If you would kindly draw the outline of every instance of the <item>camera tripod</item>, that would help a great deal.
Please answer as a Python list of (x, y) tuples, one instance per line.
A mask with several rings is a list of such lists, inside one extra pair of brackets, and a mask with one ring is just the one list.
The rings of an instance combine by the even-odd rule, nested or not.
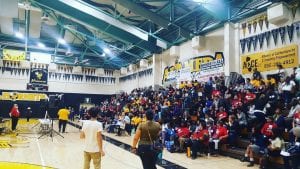
[[(51, 137), (51, 138), (53, 142), (53, 137), (57, 135), (63, 138), (64, 138), (59, 132), (53, 129), (53, 123), (54, 119), (52, 118), (50, 121), (51, 125), (51, 127), (49, 123), (41, 123), (41, 128), (42, 134), (37, 138), (39, 139), (43, 138), (45, 136)], [(49, 117), (47, 112), (46, 110), (45, 119), (46, 121), (48, 116)]]

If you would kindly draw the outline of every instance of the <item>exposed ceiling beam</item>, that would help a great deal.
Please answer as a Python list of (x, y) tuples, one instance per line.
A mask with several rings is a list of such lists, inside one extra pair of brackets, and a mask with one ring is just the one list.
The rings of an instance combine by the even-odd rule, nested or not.
[(242, 7), (236, 12), (234, 12), (236, 13), (232, 15), (231, 18), (233, 18), (239, 14), (240, 12), (244, 10), (251, 1), (252, 0), (245, 0), (247, 1), (243, 2)]
[[(144, 41), (137, 46), (142, 49), (147, 51), (154, 52), (159, 52), (159, 47), (155, 43), (146, 41), (144, 39), (148, 39), (148, 34), (144, 32), (139, 30), (135, 27), (127, 25), (106, 14), (99, 10), (83, 2), (80, 2), (76, 0), (50, 0), (52, 1), (44, 0), (30, 0), (38, 6), (42, 6), (55, 11), (66, 17), (70, 18), (74, 21), (78, 23), (89, 27), (93, 29), (98, 30), (105, 34), (109, 36), (117, 39), (125, 43), (135, 44), (141, 40)], [(107, 26), (111, 24), (118, 24), (123, 23), (118, 26), (111, 26), (109, 30), (104, 31)], [(127, 28), (127, 31), (123, 30)], [(142, 37), (139, 35), (143, 35)]]
[(229, 7), (227, 3), (223, 0), (209, 0), (211, 1), (201, 2), (198, 3), (203, 11), (207, 13), (217, 19), (221, 21), (229, 19), (228, 18), (228, 7)]
[(149, 10), (139, 4), (136, 3), (130, 0), (111, 0), (132, 11), (136, 14), (146, 18), (147, 19), (151, 20), (152, 22), (166, 29), (171, 25), (173, 24), (175, 26), (179, 28), (182, 36), (187, 39), (190, 39), (191, 35), (191, 32), (175, 24), (168, 21), (168, 20), (157, 14), (156, 13)]
[(29, 31), (30, 17), (30, 11), (29, 10), (25, 10), (25, 52), (27, 55), (28, 41), (29, 35)]

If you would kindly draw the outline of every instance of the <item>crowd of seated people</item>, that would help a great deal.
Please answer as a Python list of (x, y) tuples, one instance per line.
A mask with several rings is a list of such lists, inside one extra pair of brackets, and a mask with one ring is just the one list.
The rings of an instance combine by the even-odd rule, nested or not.
[[(277, 74), (269, 75), (264, 79), (259, 71), (254, 70), (252, 78), (244, 78), (241, 76), (232, 84), (225, 86), (225, 77), (210, 77), (206, 82), (199, 82), (195, 80), (187, 82), (180, 82), (179, 87), (170, 86), (154, 91), (151, 87), (142, 89), (141, 88), (135, 89), (130, 93), (122, 93), (113, 98), (109, 101), (103, 102), (101, 106), (102, 117), (110, 124), (117, 121), (121, 121), (126, 123), (125, 131), (130, 135), (132, 131), (136, 129), (140, 122), (146, 120), (143, 116), (147, 109), (152, 109), (155, 113), (155, 120), (161, 123), (164, 133), (163, 142), (168, 144), (171, 152), (185, 152), (187, 148), (191, 149), (193, 159), (197, 158), (197, 152), (203, 152), (203, 150), (218, 153), (221, 144), (227, 144), (232, 147), (236, 146), (237, 140), (243, 135), (242, 131), (247, 131), (253, 135), (248, 134), (244, 135), (247, 139), (251, 138), (251, 142), (246, 151), (244, 160), (250, 160), (249, 166), (253, 166), (253, 153), (257, 153), (261, 152), (263, 154), (282, 147), (277, 145), (273, 139), (281, 138), (279, 132), (288, 132), (290, 136), (288, 140), (292, 142), (296, 139), (293, 133), (293, 128), (300, 127), (299, 84), (298, 76), (296, 69), (290, 76), (280, 65)], [(276, 129), (276, 138), (274, 138), (274, 129)]]

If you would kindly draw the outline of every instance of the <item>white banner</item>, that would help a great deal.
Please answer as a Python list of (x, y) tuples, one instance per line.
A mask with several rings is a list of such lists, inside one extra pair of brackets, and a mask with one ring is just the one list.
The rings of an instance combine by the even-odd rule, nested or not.
[(36, 52), (30, 52), (30, 61), (34, 63), (40, 63), (47, 64), (51, 63), (51, 54), (42, 53)]
[(188, 81), (192, 80), (190, 68), (188, 67), (189, 68), (184, 68), (180, 70), (179, 82), (180, 81)]

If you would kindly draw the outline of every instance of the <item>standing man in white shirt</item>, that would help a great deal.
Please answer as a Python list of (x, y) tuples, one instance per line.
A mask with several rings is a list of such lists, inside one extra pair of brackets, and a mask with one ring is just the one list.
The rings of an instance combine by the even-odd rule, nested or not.
[(103, 129), (101, 123), (97, 121), (97, 118), (99, 113), (98, 108), (94, 107), (88, 110), (88, 112), (92, 119), (84, 121), (81, 133), (80, 134), (80, 138), (85, 140), (84, 141), (84, 169), (90, 169), (90, 163), (91, 159), (93, 160), (94, 168), (96, 169), (100, 169), (101, 167), (101, 156), (104, 156), (105, 154), (103, 150), (103, 144), (102, 137), (101, 133)]

